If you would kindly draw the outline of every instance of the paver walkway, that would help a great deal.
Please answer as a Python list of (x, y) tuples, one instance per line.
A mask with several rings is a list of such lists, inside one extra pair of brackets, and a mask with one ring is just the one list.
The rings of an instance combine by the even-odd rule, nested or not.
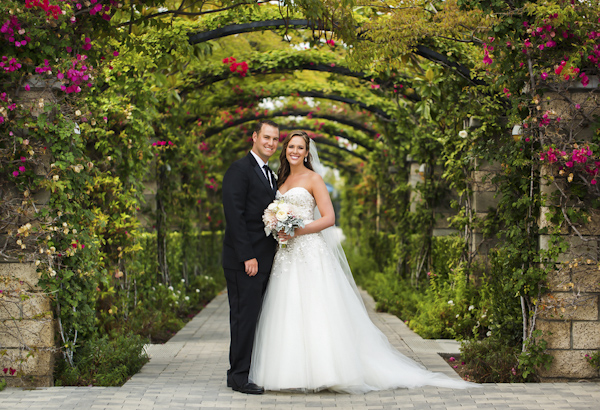
[[(63, 410), (108, 409), (206, 409), (210, 408), (259, 409), (470, 409), (600, 409), (600, 385), (596, 383), (510, 384), (486, 384), (481, 388), (462, 390), (429, 387), (368, 393), (363, 395), (338, 394), (329, 392), (314, 394), (267, 393), (259, 396), (243, 395), (226, 387), (225, 376), (228, 365), (228, 307), (226, 294), (221, 294), (165, 345), (150, 348), (151, 360), (144, 368), (122, 387), (53, 387), (27, 391), (11, 387), (0, 393), (0, 409), (59, 409)], [(376, 324), (402, 353), (422, 363), (431, 370), (443, 372), (454, 377), (459, 377), (435, 352), (453, 352), (457, 348), (453, 342), (423, 340), (407, 328), (401, 320), (389, 314), (375, 313), (373, 300), (367, 295), (363, 294), (369, 313)]]

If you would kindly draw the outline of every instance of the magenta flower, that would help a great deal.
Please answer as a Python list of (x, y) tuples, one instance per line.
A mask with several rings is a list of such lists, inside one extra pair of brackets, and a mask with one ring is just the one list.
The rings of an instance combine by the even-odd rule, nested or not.
[(591, 185), (596, 185), (597, 183), (598, 182), (594, 179), (593, 179), (590, 181)]
[(21, 163), (22, 161), (23, 163), (27, 161), (26, 157), (21, 156), (20, 159)]
[(19, 175), (19, 171), (13, 171), (12, 174), (14, 177), (18, 177)]
[(18, 168), (21, 173), (25, 172), (26, 169), (25, 166), (21, 166)]
[(30, 91), (30, 85), (28, 84), (26, 84), (24, 88), (25, 88), (26, 91)]
[(548, 76), (548, 73), (544, 72), (542, 73), (541, 74), (541, 78), (542, 80), (546, 80)]

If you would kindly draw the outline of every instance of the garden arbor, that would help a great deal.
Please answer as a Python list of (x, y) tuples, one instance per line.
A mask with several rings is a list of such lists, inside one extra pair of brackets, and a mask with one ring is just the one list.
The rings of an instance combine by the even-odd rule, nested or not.
[[(523, 354), (521, 358), (525, 377), (529, 374), (534, 367), (540, 367), (548, 362), (543, 352), (546, 345), (544, 341), (536, 344), (541, 333), (536, 330), (536, 318), (540, 311), (538, 306), (548, 272), (552, 273), (548, 263), (540, 264), (544, 261), (554, 261), (565, 257), (568, 253), (557, 254), (545, 244), (538, 243), (551, 225), (539, 226), (535, 219), (540, 211), (539, 205), (546, 199), (546, 195), (550, 195), (550, 191), (539, 191), (539, 184), (546, 176), (539, 173), (539, 167), (534, 163), (536, 155), (531, 150), (539, 149), (539, 146), (529, 146), (525, 147), (519, 146), (520, 140), (520, 133), (512, 137), (517, 146), (517, 150), (530, 156), (522, 158), (522, 154), (516, 154), (512, 166), (506, 164), (506, 153), (515, 148), (500, 147), (500, 155), (490, 154), (489, 148), (495, 144), (481, 143), (477, 149), (480, 160), (484, 158), (502, 162), (502, 167), (507, 167), (513, 171), (517, 170), (529, 172), (523, 176), (528, 181), (528, 185), (522, 185), (517, 190), (512, 175), (501, 175), (506, 171), (499, 166), (499, 162), (481, 166), (472, 174), (468, 171), (474, 167), (478, 167), (478, 163), (487, 163), (483, 161), (474, 161), (470, 164), (464, 161), (465, 157), (454, 153), (449, 155), (448, 159), (463, 162), (457, 168), (456, 164), (451, 164), (450, 171), (446, 171), (446, 175), (451, 176), (453, 172), (455, 178), (461, 174), (466, 178), (474, 177), (473, 183), (466, 183), (456, 180), (447, 184), (459, 189), (465, 209), (467, 218), (463, 224), (466, 230), (473, 229), (475, 220), (483, 220), (489, 215), (506, 213), (506, 203), (512, 202), (515, 208), (515, 199), (518, 195), (517, 192), (522, 191), (524, 195), (528, 197), (528, 201), (523, 201), (523, 207), (521, 216), (526, 218), (521, 220), (525, 224), (517, 224), (522, 228), (521, 233), (523, 237), (513, 244), (512, 256), (503, 255), (509, 260), (518, 253), (524, 252), (520, 257), (527, 262), (520, 265), (510, 265), (512, 270), (505, 273), (514, 278), (516, 287), (516, 293), (519, 297), (520, 303), (520, 313), (522, 320), (522, 348)], [(534, 113), (527, 116), (522, 113), (528, 102), (512, 103), (509, 99), (514, 92), (514, 85), (522, 77), (516, 76), (510, 88), (504, 87), (502, 91), (507, 100), (501, 100), (493, 101), (496, 97), (489, 91), (494, 89), (494, 84), (489, 84), (482, 79), (485, 75), (472, 76), (471, 71), (466, 66), (455, 61), (450, 60), (447, 56), (453, 53), (447, 43), (442, 45), (446, 55), (436, 52), (425, 46), (412, 44), (413, 50), (415, 54), (437, 63), (446, 68), (452, 68), (451, 72), (472, 86), (480, 87), (479, 95), (474, 97), (480, 99), (481, 106), (489, 106), (485, 109), (489, 112), (493, 104), (498, 116), (503, 117), (492, 126), (490, 122), (485, 123), (480, 131), (474, 128), (465, 127), (461, 132), (465, 134), (464, 139), (472, 132), (481, 135), (485, 135), (489, 138), (497, 141), (511, 135), (503, 127), (511, 125), (509, 121), (514, 121), (514, 117), (520, 117), (519, 120), (525, 120), (526, 127), (532, 125), (526, 121), (533, 119), (534, 126), (545, 127), (555, 120), (560, 123), (561, 115), (556, 113), (558, 109), (550, 103), (546, 106), (539, 119), (535, 116), (535, 111), (543, 111), (538, 104), (540, 100), (539, 94), (546, 91), (539, 92), (536, 88), (544, 88), (535, 82), (531, 61), (540, 57), (531, 55), (527, 48), (531, 46), (531, 41), (525, 38), (523, 52), (529, 61), (527, 67), (523, 61), (520, 66), (529, 68), (527, 74), (529, 78), (521, 83), (518, 87), (527, 82), (528, 87), (524, 93), (533, 95)], [(578, 302), (574, 302), (575, 310), (579, 302), (580, 309), (584, 306), (586, 314), (573, 316), (575, 321), (581, 320), (573, 325), (579, 329), (577, 334), (564, 331), (565, 322), (559, 326), (556, 323), (548, 325), (548, 322), (564, 320), (561, 316), (560, 320), (551, 313), (544, 313), (544, 329), (548, 332), (545, 336), (554, 348), (553, 353), (556, 358), (556, 363), (552, 369), (541, 373), (547, 378), (558, 377), (592, 377), (598, 372), (580, 359), (586, 352), (589, 357), (597, 346), (581, 338), (581, 332), (585, 332), (590, 329), (595, 333), (598, 319), (597, 308), (598, 299), (594, 296), (595, 288), (582, 285), (583, 291), (589, 295), (579, 299), (575, 294), (575, 298)], [(268, 20), (257, 22), (250, 22), (242, 24), (237, 24), (190, 35), (190, 42), (193, 43), (235, 34), (252, 31), (270, 29), (283, 26), (287, 28), (291, 27), (314, 28), (308, 20), (292, 20), (288, 21), (274, 20)], [(414, 119), (417, 112), (420, 119), (410, 124), (404, 122), (404, 135), (408, 134), (406, 141), (412, 141), (414, 147), (420, 147), (420, 143), (425, 141), (414, 140), (410, 138), (410, 131), (420, 128), (420, 132), (437, 128), (432, 124), (424, 124), (424, 120), (432, 120), (429, 110), (433, 107), (425, 103), (420, 106), (416, 105), (410, 108), (403, 106), (405, 115)], [(539, 35), (543, 40), (547, 36), (554, 38), (556, 34), (552, 29), (552, 19), (558, 19), (559, 13), (552, 13), (547, 10), (535, 10), (528, 8), (529, 19), (536, 17), (541, 19), (533, 35), (547, 31), (549, 33)], [(384, 133), (381, 140), (385, 146), (381, 150), (382, 156), (388, 156), (388, 149), (394, 151), (393, 155), (397, 158), (411, 151), (404, 146), (402, 150), (402, 143), (398, 144), (398, 140), (394, 141), (393, 130), (392, 135)], [(576, 67), (576, 63), (571, 66), (567, 59), (562, 61), (554, 73), (559, 76), (564, 67), (568, 67), (570, 74), (564, 75), (564, 80), (579, 77), (581, 68)], [(543, 299), (541, 310), (552, 310), (556, 313), (558, 308), (564, 312), (565, 306), (563, 301), (556, 302), (552, 295), (550, 299)], [(595, 179), (589, 180), (591, 174), (592, 179), (597, 171), (598, 163), (594, 165), (588, 165), (586, 169), (588, 176), (583, 178), (582, 183), (594, 192)], [(533, 140), (546, 149), (548, 140), (541, 132), (536, 129), (523, 142), (529, 142)], [(484, 64), (491, 64), (495, 61), (490, 57), (495, 49), (501, 47), (497, 44), (491, 45), (482, 42), (484, 47)], [(428, 164), (424, 162), (423, 174), (434, 175), (436, 155), (425, 155), (425, 160), (433, 161)], [(490, 234), (490, 229), (479, 229), (479, 235), (471, 234), (473, 240), (469, 254), (476, 253), (478, 245), (474, 239)], [(577, 340), (576, 346), (565, 341), (557, 341), (556, 337), (552, 338), (553, 326), (559, 327), (564, 338)], [(593, 265), (598, 263), (598, 255), (588, 245), (584, 253), (592, 258), (586, 259), (586, 264)], [(327, 70), (327, 66), (322, 64), (317, 65), (313, 64), (315, 68), (310, 67), (299, 57), (299, 63), (295, 65), (295, 69), (312, 69)], [(509, 217), (501, 217), (500, 223), (493, 228), (501, 232), (506, 232), (506, 224), (519, 212), (515, 212)], [(573, 159), (577, 156), (579, 163), (586, 163), (595, 151), (588, 146), (585, 149), (585, 159), (573, 151)], [(566, 223), (577, 233), (577, 228), (573, 223), (564, 206), (565, 202), (562, 202), (562, 213)], [(570, 360), (574, 360), (576, 356), (581, 363), (576, 366), (574, 370), (565, 371), (565, 363)], [(417, 262), (417, 270), (421, 269), (426, 259), (431, 257), (431, 254), (427, 255), (427, 251), (419, 251), (419, 260), (422, 254), (424, 258)], [(367, 77), (354, 72), (342, 69), (329, 71), (361, 78)], [(538, 51), (557, 46), (554, 40), (539, 43)], [(505, 323), (496, 325), (501, 332), (511, 333), (510, 327), (515, 324)], [(597, 106), (593, 103), (588, 108), (588, 113), (582, 115), (590, 119), (596, 112)], [(575, 104), (574, 99), (565, 94), (560, 97), (579, 110), (580, 103)], [(487, 76), (493, 80), (507, 81), (506, 74), (492, 74)], [(419, 93), (409, 95), (413, 103), (420, 103), (424, 97)], [(424, 197), (430, 196), (436, 189), (443, 189), (443, 186), (433, 184), (425, 194)], [(491, 195), (495, 197), (498, 192), (503, 198), (499, 204), (497, 200), (485, 201), (484, 197)], [(591, 61), (597, 62), (597, 44), (589, 56)], [(567, 29), (562, 29), (563, 37), (569, 39), (575, 35)], [(526, 29), (530, 23), (526, 17), (521, 16), (519, 21)], [(553, 68), (541, 73), (541, 80), (545, 82)], [(581, 81), (585, 88), (589, 82), (586, 74), (582, 72)], [(593, 241), (596, 239), (577, 234), (582, 242)], [(594, 137), (589, 137), (590, 133), (586, 131), (588, 136), (583, 139), (587, 144), (594, 143)], [(378, 192), (375, 202), (378, 214), (380, 210), (380, 193)], [(486, 179), (495, 179), (498, 186), (490, 188)], [(281, 73), (281, 69), (277, 67), (272, 67), (266, 72), (273, 73)], [(430, 74), (433, 70), (430, 66), (426, 76), (431, 84), (434, 77)], [(570, 247), (573, 252), (577, 253), (576, 247), (567, 246), (559, 248), (562, 252)], [(505, 45), (509, 50), (513, 50), (513, 41), (507, 41)], [(531, 281), (529, 285), (523, 285), (523, 279), (518, 279), (518, 275)], [(560, 151), (564, 159), (572, 155), (567, 151)], [(573, 168), (573, 161), (566, 161), (565, 167)], [(442, 135), (449, 124), (441, 124)], [(567, 142), (562, 142), (565, 147), (573, 143), (573, 138)], [(395, 112), (394, 118), (397, 122), (402, 115)], [(588, 212), (595, 213), (589, 208), (583, 207), (579, 210), (585, 209), (584, 214)], [(587, 35), (593, 40), (596, 33), (593, 31)], [(580, 150), (578, 143), (573, 144), (574, 150)], [(374, 175), (381, 174), (381, 170), (372, 170)], [(484, 118), (488, 115), (480, 112), (476, 115)], [(488, 42), (495, 42), (495, 37), (488, 37)], [(572, 182), (574, 174), (570, 173), (568, 182)], [(356, 104), (358, 100), (356, 98), (347, 102)], [(547, 154), (541, 154), (541, 159), (549, 158)], [(457, 148), (464, 144), (450, 143)], [(553, 213), (546, 206), (543, 212)], [(541, 238), (537, 236), (537, 232), (544, 232)], [(451, 112), (452, 110), (441, 109), (440, 112)], [(560, 176), (567, 175), (561, 168)], [(444, 196), (438, 196), (433, 202), (438, 201)], [(514, 247), (519, 241), (522, 249), (518, 250), (519, 246)], [(464, 118), (472, 116), (465, 111)], [(558, 351), (561, 349), (570, 350), (566, 353)], [(370, 158), (376, 160), (377, 156), (372, 154)], [(441, 76), (448, 76), (449, 72), (444, 72)], [(471, 256), (468, 257), (469, 265), (472, 261)], [(499, 212), (487, 207), (498, 208)], [(443, 118), (437, 117), (441, 122), (445, 122)], [(562, 196), (569, 197), (562, 190)], [(433, 225), (429, 222), (430, 233)], [(551, 162), (557, 161), (553, 155)], [(382, 84), (374, 83), (378, 88)], [(534, 359), (530, 359), (532, 355), (537, 355)], [(550, 148), (550, 153), (557, 148)], [(454, 80), (457, 85), (462, 82)], [(572, 113), (567, 114), (571, 120)], [(508, 24), (514, 24), (511, 19)], [(571, 284), (569, 289), (575, 289)], [(460, 92), (456, 88), (453, 92)], [(439, 94), (432, 96), (439, 98)], [(389, 174), (383, 178), (390, 178)], [(554, 175), (550, 179), (554, 182)], [(577, 264), (577, 257), (573, 263)], [(477, 321), (478, 328), (481, 321)], [(392, 128), (398, 125), (393, 123)], [(469, 123), (478, 122), (470, 120)], [(460, 128), (455, 131), (457, 135)], [(514, 41), (514, 36), (509, 38)], [(397, 184), (397, 179), (392, 185)], [(586, 301), (591, 300), (591, 305)], [(559, 19), (557, 23), (563, 23)], [(526, 33), (532, 33), (531, 29)], [(430, 145), (426, 141), (425, 146)], [(387, 162), (383, 158), (382, 163)], [(412, 188), (418, 188), (415, 184)], [(319, 25), (320, 30), (324, 28)], [(545, 12), (547, 16), (542, 16)], [(500, 23), (497, 27), (502, 27)], [(502, 32), (502, 28), (497, 31)], [(554, 88), (551, 84), (549, 88)], [(325, 96), (319, 94), (315, 96)], [(431, 262), (425, 264), (430, 265)]]
[[(278, 4), (142, 0), (78, 5), (72, 1), (28, 2), (8, 1), (1, 18), (12, 35), (5, 38), (0, 119), (1, 186), (3, 219), (0, 256), (36, 263), (42, 291), (55, 295), (52, 310), (59, 323), (62, 360), (73, 370), (81, 344), (104, 332), (114, 334), (148, 313), (145, 303), (165, 301), (164, 311), (200, 301), (195, 290), (218, 288), (206, 275), (218, 269), (219, 234), (223, 226), (219, 188), (226, 166), (248, 149), (253, 120), (276, 118), (284, 135), (290, 128), (308, 129), (320, 143), (324, 161), (344, 174), (343, 224), (358, 278), (378, 299), (380, 306), (402, 316), (423, 335), (472, 339), (467, 355), (479, 346), (515, 359), (500, 373), (505, 381), (519, 381), (536, 371), (545, 376), (597, 376), (598, 346), (576, 335), (598, 331), (598, 293), (591, 270), (597, 269), (596, 231), (586, 224), (598, 217), (598, 138), (594, 122), (599, 109), (595, 91), (590, 91), (600, 58), (596, 9), (591, 2), (480, 2), (468, 0), (381, 2), (303, 0)], [(490, 250), (490, 259), (478, 260), (476, 242), (497, 236), (501, 239)], [(551, 348), (559, 365), (546, 374), (538, 372), (546, 361), (545, 348)], [(582, 256), (565, 256), (575, 237), (588, 248)], [(462, 233), (441, 238), (434, 235), (449, 215), (455, 215), (441, 228)], [(572, 362), (589, 373), (560, 373)], [(535, 329), (567, 336), (558, 341)], [(143, 188), (154, 199), (144, 204)], [(494, 359), (475, 355), (473, 363)], [(21, 351), (33, 350), (21, 339)], [(20, 289), (10, 295), (21, 301)], [(573, 94), (573, 81), (581, 88)]]

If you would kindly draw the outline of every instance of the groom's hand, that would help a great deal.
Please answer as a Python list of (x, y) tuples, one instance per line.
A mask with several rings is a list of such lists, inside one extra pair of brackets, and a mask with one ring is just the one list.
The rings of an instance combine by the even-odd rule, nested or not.
[(245, 271), (248, 276), (255, 276), (258, 272), (258, 262), (256, 258), (254, 258), (244, 262), (245, 266)]

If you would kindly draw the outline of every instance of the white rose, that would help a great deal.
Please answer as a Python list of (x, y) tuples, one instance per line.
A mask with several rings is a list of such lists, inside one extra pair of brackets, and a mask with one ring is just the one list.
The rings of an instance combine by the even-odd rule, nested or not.
[(287, 216), (287, 212), (284, 212), (286, 211), (280, 209), (276, 214), (276, 217), (278, 221), (282, 221), (286, 220)]
[(271, 211), (275, 211), (277, 209), (277, 205), (276, 203), (273, 203), (269, 204), (269, 205), (267, 209)]

